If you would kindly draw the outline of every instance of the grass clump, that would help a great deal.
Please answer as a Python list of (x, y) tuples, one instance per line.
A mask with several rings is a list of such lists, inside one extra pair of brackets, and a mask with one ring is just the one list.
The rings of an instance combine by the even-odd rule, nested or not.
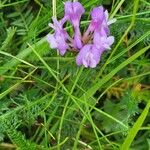
[[(149, 118), (150, 96), (150, 59), (149, 61), (150, 37), (149, 25), (150, 23), (150, 3), (145, 0), (136, 0), (133, 2), (129, 0), (112, 1), (96, 0), (91, 1), (85, 0), (80, 1), (84, 6), (86, 10), (85, 21), (81, 23), (83, 31), (89, 21), (89, 13), (92, 8), (96, 6), (103, 5), (110, 13), (110, 18), (115, 18), (118, 20), (110, 28), (111, 33), (115, 38), (115, 42), (111, 50), (103, 54), (100, 64), (94, 69), (88, 69), (76, 66), (74, 54), (68, 52), (64, 57), (59, 56), (57, 52), (49, 47), (45, 37), (50, 32), (54, 32), (48, 27), (51, 17), (55, 15), (60, 19), (63, 15), (63, 2), (52, 0), (43, 1), (37, 0), (31, 1), (23, 0), (17, 1), (5, 0), (0, 2), (0, 62), (0, 149), (11, 149), (32, 150), (37, 149), (42, 150), (55, 149), (62, 150), (71, 149), (75, 150), (82, 149), (104, 150), (129, 149), (134, 150), (138, 149), (143, 150), (150, 148), (149, 126), (150, 122)], [(67, 32), (72, 33), (69, 25), (67, 23)]]

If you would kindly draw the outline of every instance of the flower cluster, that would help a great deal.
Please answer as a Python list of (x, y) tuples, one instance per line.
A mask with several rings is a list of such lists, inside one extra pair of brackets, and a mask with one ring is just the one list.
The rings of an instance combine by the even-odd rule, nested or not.
[[(49, 26), (54, 29), (54, 33), (52, 34), (48, 34), (47, 36), (47, 40), (50, 44), (50, 47), (58, 50), (61, 55), (65, 54), (67, 50), (70, 50), (78, 52), (76, 59), (76, 62), (78, 66), (83, 65), (87, 68), (88, 67), (95, 68), (99, 62), (100, 60), (101, 54), (107, 49), (111, 49), (110, 47), (113, 43), (114, 42), (114, 38), (113, 36), (109, 36), (109, 25), (116, 21), (114, 20), (116, 19), (108, 20), (108, 11), (103, 8), (102, 6), (93, 8), (91, 12), (91, 21), (88, 28), (87, 29), (83, 35), (81, 34), (80, 29), (80, 21), (81, 17), (85, 11), (85, 10), (82, 5), (78, 2), (66, 2), (65, 5), (65, 13), (64, 17), (60, 20), (56, 20), (58, 19), (52, 18), (53, 22), (53, 24), (49, 23)], [(63, 27), (65, 22), (67, 22), (68, 21), (71, 23), (73, 27), (74, 33), (73, 37), (70, 37)]]

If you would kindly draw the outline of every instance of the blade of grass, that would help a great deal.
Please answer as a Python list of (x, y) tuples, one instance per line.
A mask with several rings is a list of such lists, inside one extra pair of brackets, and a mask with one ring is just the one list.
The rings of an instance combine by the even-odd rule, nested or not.
[(115, 56), (106, 63), (108, 64), (114, 61), (118, 58), (119, 58), (128, 51), (142, 41), (147, 37), (150, 35), (150, 31), (149, 31), (143, 35), (137, 40), (132, 44), (131, 45), (127, 47), (128, 48), (124, 50)]
[[(61, 136), (61, 132), (63, 124), (63, 122), (65, 115), (66, 110), (68, 105), (70, 101), (70, 97), (68, 97), (68, 98), (65, 105), (63, 110), (62, 115), (60, 122), (59, 130), (58, 137), (58, 146), (60, 144)], [(70, 94), (72, 94), (79, 79), (83, 71), (83, 67), (82, 67), (77, 74), (77, 76), (73, 85), (71, 89)], [(60, 147), (57, 148), (60, 149)]]
[[(109, 73), (108, 75), (104, 76), (102, 80), (98, 82), (85, 93), (79, 98), (74, 97), (74, 99), (72, 97), (72, 99), (77, 107), (81, 110), (84, 115), (87, 116), (85, 112), (82, 109), (78, 103), (79, 102), (83, 103), (85, 106), (84, 99), (84, 98), (88, 99), (93, 96), (98, 89), (104, 84), (112, 78), (116, 73), (129, 64), (136, 59), (141, 55), (147, 51), (150, 47), (150, 46), (148, 46), (140, 50), (125, 61)], [(94, 105), (96, 104), (96, 101), (93, 102), (93, 98), (91, 102), (89, 99), (88, 103), (89, 101), (88, 105), (92, 108), (94, 109), (101, 114), (104, 114), (102, 115), (106, 116), (111, 119), (118, 123), (127, 129), (129, 128), (127, 127), (120, 121), (116, 119), (110, 115), (98, 109), (93, 106)], [(66, 116), (70, 114), (71, 112), (72, 111), (67, 111), (66, 114)], [(75, 98), (77, 101), (74, 100)], [(74, 106), (73, 106), (74, 108), (76, 107)]]
[(6, 4), (0, 3), (0, 9), (6, 7), (15, 5), (29, 1), (27, 0), (21, 0), (23, 1), (13, 2), (15, 3)]
[[(133, 61), (145, 52), (150, 48), (150, 46), (148, 46), (143, 49), (142, 49), (128, 59), (121, 64), (106, 76), (104, 77), (106, 78), (102, 78), (104, 79), (93, 86), (93, 87), (88, 90), (87, 94), (83, 94), (79, 100), (81, 101), (79, 102), (83, 102), (85, 97), (86, 98), (89, 99), (100, 87), (101, 86), (109, 80), (120, 70), (127, 65)], [(87, 115), (82, 108), (75, 99), (78, 99), (75, 97), (73, 97), (70, 93), (65, 87), (59, 80), (56, 75), (55, 75), (51, 69), (46, 63), (43, 59), (33, 48), (33, 47), (29, 45), (41, 61), (46, 67), (49, 71), (60, 84), (63, 88), (65, 90), (66, 94), (70, 96), (75, 104), (81, 111), (86, 117)], [(98, 110), (95, 108), (93, 109), (95, 109), (100, 113), (108, 117), (117, 122), (121, 125), (125, 127), (126, 127), (122, 122), (116, 119), (110, 115), (100, 110)], [(90, 105), (92, 108), (93, 103), (92, 105)], [(70, 115), (70, 112), (69, 113)]]
[[(84, 98), (88, 99), (95, 94), (96, 91), (104, 84), (108, 81), (120, 70), (124, 67), (131, 63), (133, 61), (145, 52), (150, 48), (150, 46), (148, 46), (140, 50), (125, 61), (113, 70), (107, 75), (103, 77), (103, 79), (98, 82), (85, 93), (79, 98), (73, 97), (78, 100), (74, 102), (76, 103), (75, 104), (79, 107), (81, 106), (76, 102), (79, 101), (84, 104)], [(123, 123), (117, 120), (113, 117), (106, 113), (98, 109), (93, 106), (94, 105), (96, 104), (96, 100), (95, 102), (89, 100), (88, 103), (89, 101), (88, 105), (92, 108), (96, 110), (98, 112), (102, 114), (115, 121), (126, 128), (127, 128)]]
[[(120, 125), (126, 129), (128, 129), (128, 128), (124, 123), (117, 119), (113, 117), (109, 114), (108, 114), (103, 111), (99, 109), (94, 106), (92, 105), (94, 104), (90, 104), (88, 100), (88, 103), (84, 103), (86, 102), (82, 99), (82, 100), (78, 98), (74, 97), (74, 99), (72, 99), (74, 102), (78, 107), (79, 109), (80, 107), (80, 109), (85, 116), (87, 116), (87, 115), (82, 109), (80, 105), (82, 104), (79, 104), (79, 102), (85, 105), (87, 104), (90, 108), (91, 106), (91, 109), (93, 109), (97, 111), (99, 113), (109, 118), (110, 119), (111, 119), (116, 122), (120, 124)], [(77, 101), (74, 101), (75, 98)]]
[[(56, 86), (51, 99), (48, 103), (48, 105), (47, 103), (44, 109), (45, 110), (41, 110), (44, 111), (49, 108), (49, 107), (52, 103), (55, 98), (56, 98), (58, 90), (59, 90), (61, 86), (58, 86), (56, 89)], [(54, 109), (57, 109), (52, 112), (54, 113), (50, 115), (47, 121), (47, 125), (46, 123), (45, 126), (49, 126), (50, 123), (53, 118), (54, 114), (56, 113), (58, 108), (59, 108), (60, 105), (57, 105), (59, 106)], [(38, 136), (36, 140), (36, 142), (38, 142), (42, 136), (44, 132), (44, 130), (42, 129)], [(62, 80), (62, 84), (68, 77), (68, 76)], [(43, 143), (44, 139), (43, 140), (41, 143)], [(63, 91), (62, 92), (63, 94)]]
[(0, 100), (5, 96), (8, 94), (22, 83), (25, 82), (25, 81), (30, 75), (34, 73), (37, 68), (35, 69), (25, 77), (20, 81), (8, 89), (2, 93), (0, 93)]
[(99, 137), (97, 133), (97, 130), (95, 129), (98, 129), (95, 125), (92, 118), (90, 112), (91, 112), (91, 108), (90, 110), (89, 107), (87, 103), (87, 101), (85, 98), (85, 104), (87, 105), (85, 105), (87, 112), (87, 114), (90, 120), (94, 133), (97, 140), (97, 142), (100, 150), (101, 148), (102, 150), (102, 146), (100, 142)]
[[(30, 44), (28, 44), (29, 46), (41, 61), (48, 70), (59, 83), (65, 91), (68, 96), (70, 96), (75, 104), (81, 111), (88, 119), (89, 120), (90, 120), (86, 113), (85, 112), (75, 99), (77, 97), (73, 97), (70, 93), (66, 88), (57, 77), (52, 70), (43, 59), (36, 51)], [(108, 114), (104, 113), (106, 112), (100, 111), (99, 112), (108, 117), (112, 119), (120, 124), (125, 127), (126, 127), (123, 123), (113, 117)], [(84, 102), (84, 99), (83, 100)]]
[(10, 54), (6, 52), (0, 51), (0, 54), (11, 57), (25, 64), (30, 66), (31, 67), (35, 68), (35, 66), (28, 62), (24, 60)]
[(34, 48), (35, 47), (32, 47), (28, 42), (28, 45), (31, 49), (36, 55), (43, 64), (47, 69), (50, 73), (55, 79), (62, 87), (69, 96), (70, 94), (70, 93), (62, 83), (57, 76), (57, 74), (56, 76), (54, 70), (50, 67), (49, 66), (40, 55)]
[(125, 140), (120, 149), (121, 150), (129, 150), (130, 147), (135, 137), (140, 129), (140, 128), (142, 125), (149, 111), (150, 105), (150, 100), (149, 100), (145, 108), (137, 120), (134, 124), (130, 131), (129, 132)]
[[(15, 57), (19, 59), (12, 58), (14, 59), (12, 59), (7, 63), (3, 65), (4, 66), (2, 67), (6, 69), (2, 69), (0, 71), (0, 75), (4, 74), (10, 69), (18, 64), (19, 64), (20, 61), (18, 59), (22, 60), (23, 59), (27, 57), (29, 55), (31, 55), (29, 54), (33, 51), (32, 50), (29, 46), (29, 48), (25, 49), (22, 51), (17, 55)], [(38, 42), (38, 43), (33, 45), (34, 49), (37, 45), (38, 46), (42, 45), (45, 41), (45, 38), (43, 38), (43, 39)]]
[(110, 16), (110, 19), (114, 17), (120, 8), (122, 4), (123, 4), (125, 0), (121, 0), (118, 5), (117, 5), (115, 9)]
[(94, 86), (89, 89), (86, 94), (84, 94), (81, 98), (81, 99), (85, 99), (84, 98), (85, 95), (87, 99), (94, 95), (97, 90), (104, 84), (112, 78), (116, 73), (129, 64), (140, 56), (147, 51), (150, 47), (150, 45), (140, 50), (125, 61), (122, 63), (108, 74), (107, 75), (103, 77), (103, 79), (99, 81), (95, 84), (94, 85)]
[[(119, 16), (119, 15), (115, 18), (118, 20), (119, 19), (123, 19), (133, 17), (133, 14), (129, 15)], [(135, 17), (136, 16), (141, 16), (139, 15), (149, 14), (150, 12), (150, 11), (146, 11), (144, 12), (136, 13)]]

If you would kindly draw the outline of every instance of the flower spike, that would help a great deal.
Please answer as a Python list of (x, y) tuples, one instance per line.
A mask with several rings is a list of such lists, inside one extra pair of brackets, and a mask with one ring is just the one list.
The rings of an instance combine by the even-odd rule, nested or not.
[[(114, 42), (114, 37), (110, 35), (109, 26), (117, 20), (113, 19), (109, 20), (109, 15), (107, 10), (106, 10), (101, 6), (93, 8), (91, 12), (91, 20), (89, 25), (85, 33), (83, 33), (83, 37), (80, 28), (80, 23), (81, 17), (85, 11), (84, 7), (78, 2), (65, 2), (64, 4), (65, 10), (65, 14), (63, 18), (59, 20), (59, 21), (52, 17), (53, 23), (49, 23), (50, 28), (54, 28), (54, 33), (52, 34), (48, 34), (47, 36), (47, 40), (49, 43), (51, 48), (58, 49), (60, 54), (63, 55), (66, 53), (67, 49), (78, 52), (76, 59), (76, 62), (78, 66), (82, 65), (87, 68), (95, 68), (98, 64), (100, 60), (100, 58), (104, 51), (108, 50), (106, 49), (111, 49), (111, 46)], [(72, 24), (74, 33), (71, 38), (68, 33), (64, 30), (63, 25), (68, 21)]]

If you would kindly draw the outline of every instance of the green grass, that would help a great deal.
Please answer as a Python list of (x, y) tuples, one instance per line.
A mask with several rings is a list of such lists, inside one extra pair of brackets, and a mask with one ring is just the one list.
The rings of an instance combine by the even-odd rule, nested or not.
[[(51, 21), (51, 17), (56, 17), (59, 19), (63, 16), (64, 12), (63, 2), (54, 0), (43, 1), (39, 0), (30, 1), (24, 0), (5, 0), (0, 2), (0, 93), (0, 149), (41, 150), (67, 150), (83, 150), (87, 149), (100, 150), (129, 150), (143, 150), (150, 149), (150, 122), (149, 118), (150, 114), (149, 110), (150, 104), (150, 51), (149, 53), (150, 45), (150, 3), (145, 0), (134, 0), (134, 2), (130, 0), (80, 0), (87, 11), (81, 21), (81, 30), (85, 31), (90, 20), (89, 13), (92, 8), (101, 5), (108, 9), (111, 18), (116, 18), (117, 20), (110, 28), (111, 35), (115, 36), (115, 42), (110, 51), (106, 51), (102, 56), (99, 65), (94, 69), (78, 67), (75, 62), (75, 54), (68, 52), (65, 56), (61, 57), (57, 51), (50, 48), (45, 38), (48, 33), (54, 31), (48, 27), (48, 23)], [(65, 28), (72, 35), (72, 28), (68, 23)]]

